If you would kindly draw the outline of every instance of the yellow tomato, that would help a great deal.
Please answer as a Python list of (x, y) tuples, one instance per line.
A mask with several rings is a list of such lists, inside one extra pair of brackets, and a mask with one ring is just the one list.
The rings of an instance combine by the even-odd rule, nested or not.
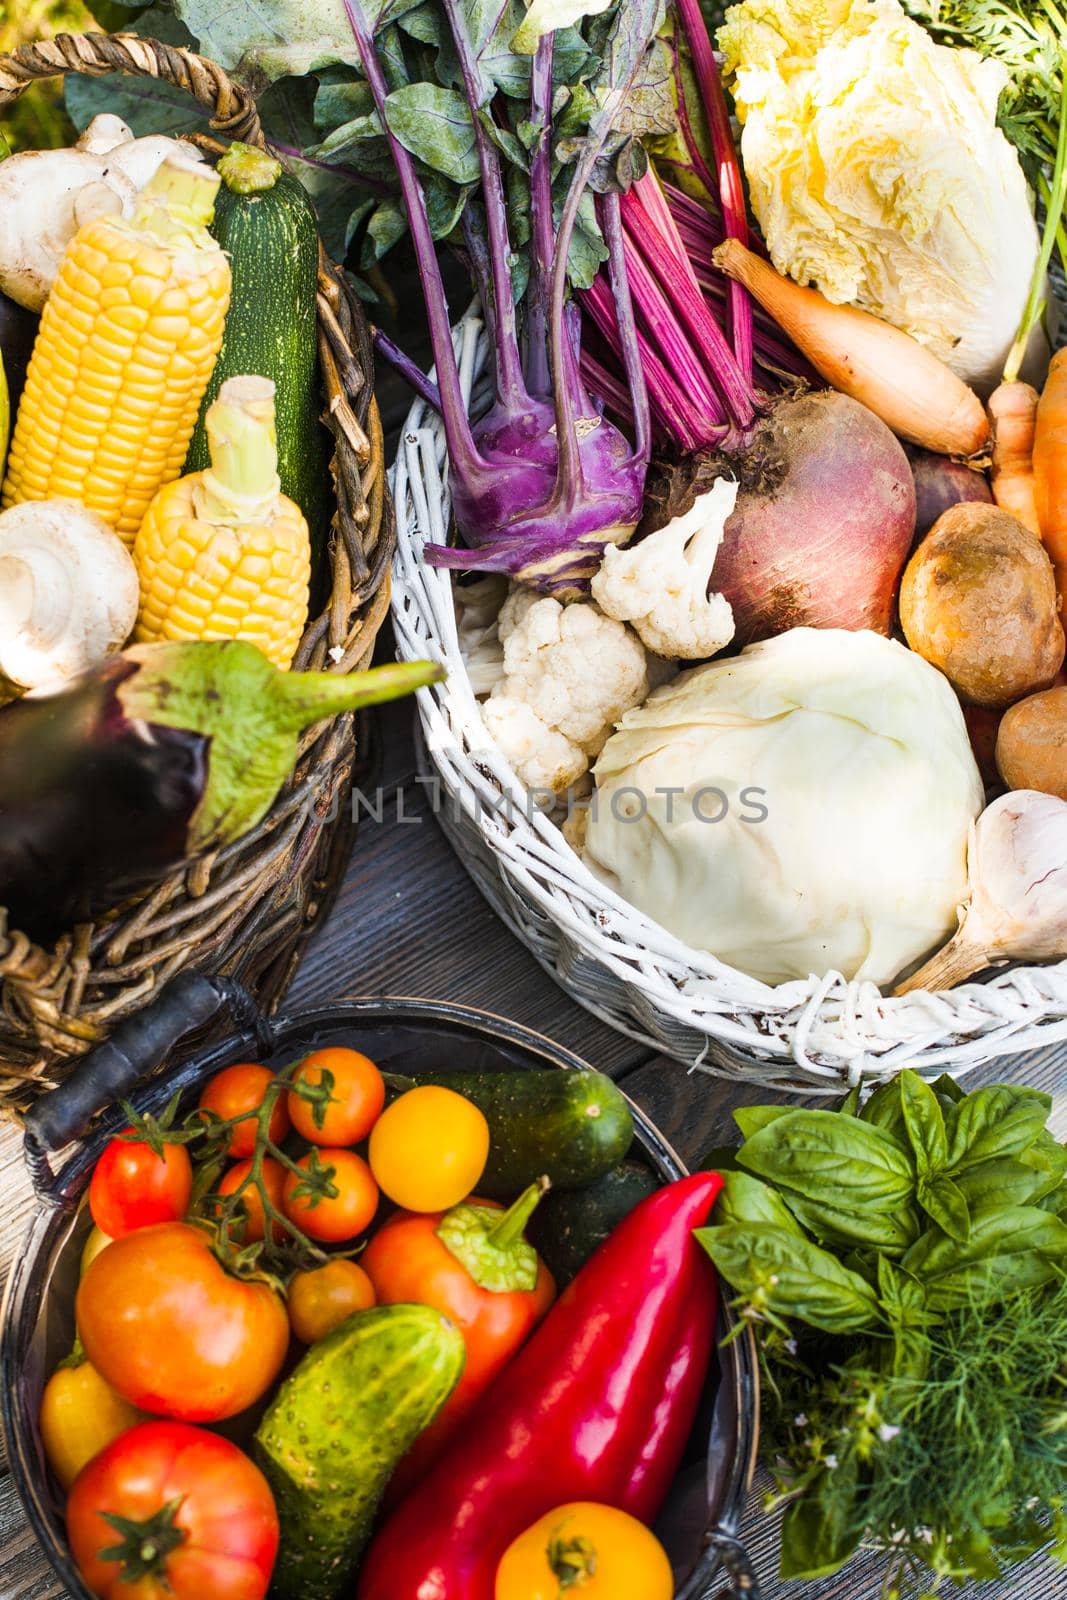
[(117, 1437), (145, 1419), (143, 1413), (116, 1393), (91, 1364), (86, 1361), (75, 1367), (62, 1367), (53, 1374), (43, 1394), (39, 1419), (42, 1439), (50, 1467), (64, 1489), (68, 1489), (84, 1466)]
[(674, 1592), (671, 1565), (659, 1541), (643, 1524), (619, 1509), (593, 1503), (578, 1502), (565, 1505), (545, 1515), (512, 1543), (502, 1558), (496, 1574), (495, 1600), (559, 1600), (561, 1593), (579, 1600), (671, 1600)]
[(84, 1277), (89, 1267), (99, 1254), (113, 1242), (112, 1238), (95, 1224), (88, 1236), (81, 1255), (79, 1277)]
[(381, 1189), (403, 1209), (423, 1213), (445, 1211), (464, 1200), (474, 1190), (484, 1170), (489, 1150), (489, 1127), (481, 1110), (466, 1098), (440, 1085), (425, 1085), (407, 1091), (382, 1113), (370, 1134), (369, 1151), (370, 1166)]
[(323, 1338), (354, 1313), (371, 1308), (377, 1302), (374, 1287), (366, 1271), (353, 1261), (339, 1257), (318, 1268), (295, 1273), (288, 1286), (288, 1312), (293, 1335), (302, 1342), (310, 1345)]

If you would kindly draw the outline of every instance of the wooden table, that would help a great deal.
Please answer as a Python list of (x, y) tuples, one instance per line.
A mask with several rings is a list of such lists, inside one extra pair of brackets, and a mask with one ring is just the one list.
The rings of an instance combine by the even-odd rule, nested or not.
[[(735, 1136), (730, 1114), (740, 1105), (786, 1098), (686, 1070), (613, 1032), (572, 1003), (495, 918), (472, 885), (429, 814), (425, 790), (415, 784), (410, 705), (386, 714), (383, 781), (393, 799), (385, 805), (382, 824), (365, 823), (334, 912), (309, 947), (288, 1001), (294, 1007), (349, 995), (404, 995), (451, 999), (506, 1015), (549, 1034), (619, 1080), (689, 1162)], [(885, 1566), (875, 1557), (858, 1558), (838, 1577), (807, 1585), (777, 1583), (777, 1524), (761, 1512), (757, 1494), (750, 1506), (743, 1535), (764, 1583), (764, 1600), (877, 1600)], [(64, 1595), (26, 1526), (9, 1477), (0, 1476), (0, 1600), (53, 1600)], [(0, 1129), (0, 1276), (4, 1276), (22, 1237), (32, 1204), (14, 1128)], [(1067, 1046), (968, 1077), (971, 1086), (1012, 1076), (1056, 1092), (1060, 1138), (1067, 1134)], [(1067, 1573), (1035, 1559), (1004, 1583), (974, 1586), (965, 1591), (968, 1600), (1067, 1600)]]

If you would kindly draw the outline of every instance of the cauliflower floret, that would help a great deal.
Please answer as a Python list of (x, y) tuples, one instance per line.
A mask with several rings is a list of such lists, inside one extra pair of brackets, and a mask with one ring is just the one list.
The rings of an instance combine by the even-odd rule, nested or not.
[(689, 511), (627, 549), (608, 546), (600, 569), (591, 582), (593, 596), (605, 614), (622, 622), (630, 622), (648, 650), (674, 660), (703, 660), (717, 653), (731, 641), (735, 630), (731, 606), (723, 595), (707, 591), (726, 522), (734, 508), (738, 487), (736, 483), (720, 477), (709, 491), (697, 497)]
[(523, 782), (531, 788), (567, 789), (585, 773), (624, 713), (648, 698), (649, 676), (645, 651), (637, 637), (621, 623), (605, 616), (593, 605), (584, 601), (566, 605), (532, 591), (515, 588), (501, 611), (498, 630), (504, 653), (504, 674), (482, 707), (486, 727)]
[(474, 695), (487, 695), (504, 674), (503, 651), (498, 632), (500, 619), (508, 594), (507, 580), (495, 574), (482, 577), (470, 584), (456, 585), (454, 592), (458, 639), (461, 653)]

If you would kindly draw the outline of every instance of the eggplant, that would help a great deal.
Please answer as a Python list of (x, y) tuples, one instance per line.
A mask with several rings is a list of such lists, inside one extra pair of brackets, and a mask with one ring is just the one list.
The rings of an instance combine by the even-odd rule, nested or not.
[(183, 860), (237, 839), (260, 821), (295, 764), (301, 730), (325, 718), (403, 695), (442, 676), (442, 669), (429, 662), (387, 665), (347, 676), (279, 671), (251, 644), (228, 641), (151, 644), (131, 647), (54, 692), (31, 694), (0, 709), (0, 907), (6, 908), (8, 925), (43, 943), (141, 893)]
[(39, 317), (0, 292), (0, 348), (8, 387), (11, 412), (13, 417), (25, 383), (27, 369), (38, 329)]

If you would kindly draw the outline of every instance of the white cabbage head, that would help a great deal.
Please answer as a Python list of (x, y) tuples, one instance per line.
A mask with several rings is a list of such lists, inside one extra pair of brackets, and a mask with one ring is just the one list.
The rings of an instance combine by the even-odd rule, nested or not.
[(967, 891), (968, 833), (983, 804), (983, 790), (958, 701), (945, 677), (903, 645), (872, 632), (798, 629), (683, 674), (626, 715), (595, 765), (596, 793), (586, 832), (585, 859), (623, 897), (686, 943), (770, 984), (834, 971), (886, 985), (951, 935)]

